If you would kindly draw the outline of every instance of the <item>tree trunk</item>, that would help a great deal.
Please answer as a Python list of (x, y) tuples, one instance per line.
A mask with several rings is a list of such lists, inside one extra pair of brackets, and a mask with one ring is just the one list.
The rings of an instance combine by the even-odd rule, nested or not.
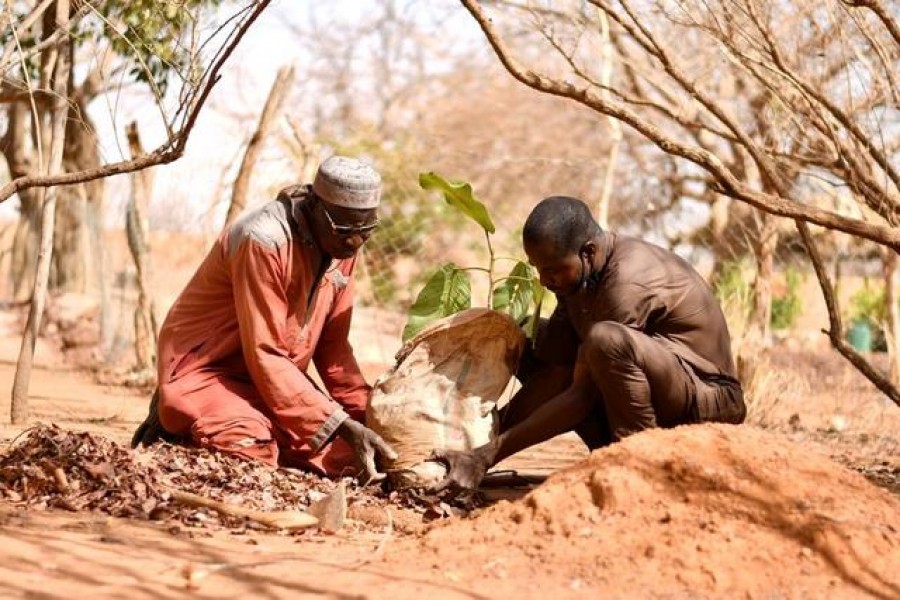
[[(155, 367), (156, 355), (156, 339), (158, 332), (154, 303), (150, 292), (151, 264), (148, 239), (149, 235), (149, 228), (146, 216), (149, 202), (152, 195), (153, 172), (150, 168), (132, 174), (132, 192), (126, 215), (126, 226), (128, 243), (135, 265), (138, 290), (138, 299), (134, 315), (136, 370), (140, 372), (152, 371)], [(132, 158), (144, 154), (136, 123), (132, 122), (127, 126), (126, 133)]]
[(755, 242), (755, 256), (757, 271), (754, 286), (753, 310), (751, 320), (751, 328), (755, 329), (763, 340), (767, 339), (770, 332), (771, 309), (772, 299), (772, 283), (775, 271), (774, 264), (774, 255), (778, 240), (778, 235), (776, 218), (769, 215), (760, 213), (761, 226), (759, 230), (759, 237)]
[(883, 261), (883, 278), (885, 287), (886, 321), (884, 325), (889, 361), (889, 372), (888, 377), (892, 384), (896, 385), (900, 384), (900, 352), (898, 352), (898, 342), (900, 342), (900, 307), (897, 290), (897, 277), (898, 257), (897, 253), (885, 247), (882, 251)]
[(716, 195), (710, 206), (710, 213), (709, 230), (711, 238), (710, 248), (713, 256), (713, 265), (711, 271), (711, 283), (716, 283), (726, 261), (735, 257), (732, 252), (726, 252), (725, 237), (730, 224), (731, 207), (732, 203), (731, 199), (722, 195)]
[[(27, 189), (19, 192), (20, 216), (16, 229), (11, 253), (9, 277), (12, 301), (23, 302), (30, 300), (34, 279), (34, 271), (37, 259), (41, 204), (41, 200), (36, 189)], [(26, 102), (11, 102), (6, 111), (7, 128), (0, 145), (12, 179), (32, 174), (40, 169), (29, 137), (30, 107)]]
[(37, 189), (23, 191), (19, 194), (20, 204), (19, 220), (17, 224), (11, 253), (10, 278), (13, 302), (28, 302), (31, 298), (35, 276), (35, 270), (37, 262), (41, 220), (42, 196)]
[(231, 202), (228, 209), (225, 225), (230, 224), (246, 207), (251, 175), (262, 148), (262, 145), (278, 114), (287, 92), (291, 85), (294, 77), (294, 69), (290, 67), (282, 67), (278, 71), (261, 114), (257, 127), (249, 142), (235, 181)]
[[(611, 116), (606, 118), (609, 126), (611, 144), (609, 152), (606, 170), (604, 174), (601, 194), (598, 203), (597, 221), (600, 226), (606, 230), (609, 226), (609, 208), (615, 176), (615, 172), (619, 149), (623, 137), (621, 122)], [(608, 91), (612, 77), (614, 52), (613, 46), (610, 40), (609, 19), (604, 11), (597, 9), (601, 25), (601, 42), (602, 46), (601, 53), (603, 62), (602, 67), (601, 81), (603, 86), (601, 94), (608, 96)]]
[(772, 292), (772, 283), (775, 271), (774, 257), (778, 239), (777, 223), (776, 218), (760, 212), (757, 237), (753, 242), (756, 265), (756, 274), (753, 286), (752, 308), (747, 328), (747, 333), (737, 361), (738, 365), (739, 377), (751, 391), (758, 371), (766, 363), (768, 342), (770, 331)]
[[(85, 293), (88, 289), (89, 257), (95, 254), (88, 251), (91, 236), (85, 222), (87, 190), (102, 191), (102, 181), (59, 188), (60, 200), (57, 204), (56, 225), (49, 289)], [(12, 253), (10, 275), (13, 301), (26, 301), (30, 299), (34, 281), (39, 239), (42, 206), (36, 188), (20, 191), (20, 218), (17, 228)], [(35, 171), (35, 161), (28, 151), (26, 123), (29, 119), (29, 106), (22, 102), (13, 102), (7, 111), (8, 129), (3, 149), (12, 178), (28, 175)], [(73, 109), (67, 121), (67, 136), (81, 136), (88, 143), (66, 144), (64, 161), (71, 170), (99, 165), (96, 143), (90, 136), (89, 126), (81, 120), (80, 111)]]
[[(41, 228), (41, 242), (38, 257), (34, 287), (26, 328), (22, 339), (12, 391), (11, 406), (11, 419), (13, 424), (21, 424), (28, 420), (28, 393), (35, 345), (43, 313), (50, 267), (55, 218), (56, 188), (50, 188), (44, 192)], [(62, 35), (56, 45), (55, 61), (50, 61), (42, 76), (42, 83), (50, 82), (50, 69), (55, 62), (53, 77), (53, 99), (49, 128), (50, 149), (45, 171), (49, 176), (61, 172), (66, 128), (68, 83), (71, 66), (68, 36)], [(56, 0), (56, 30), (68, 27), (69, 13), (69, 0)]]
[(106, 274), (108, 270), (106, 246), (103, 235), (103, 203), (99, 201), (88, 201), (86, 214), (87, 222), (89, 256), (92, 257), (92, 275), (93, 282), (92, 289), (98, 290), (100, 301), (100, 341), (102, 356), (108, 357), (112, 347), (115, 333), (115, 325), (112, 312), (111, 299), (111, 283)]
[(87, 261), (89, 240), (86, 224), (86, 211), (87, 199), (83, 185), (59, 187), (57, 191), (59, 201), (56, 206), (55, 228), (50, 279), (47, 287), (56, 292), (68, 292), (85, 295), (89, 291), (88, 286)]
[[(102, 211), (105, 183), (102, 178), (76, 185), (60, 187), (60, 201), (57, 206), (53, 269), (51, 273), (50, 290), (85, 294), (95, 292), (92, 282), (97, 282), (101, 295), (103, 291), (103, 255), (92, 251), (98, 240), (102, 230), (99, 218), (92, 224), (91, 215), (102, 215)], [(86, 107), (94, 92), (86, 92), (87, 82), (76, 90), (70, 77), (70, 101), (66, 127), (64, 154), (64, 166), (67, 173), (100, 167), (101, 163), (94, 126), (87, 113)]]

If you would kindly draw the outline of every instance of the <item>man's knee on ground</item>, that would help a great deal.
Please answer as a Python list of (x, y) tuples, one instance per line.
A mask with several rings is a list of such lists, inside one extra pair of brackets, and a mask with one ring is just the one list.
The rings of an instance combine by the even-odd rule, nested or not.
[(269, 428), (263, 423), (254, 419), (238, 417), (228, 418), (217, 417), (213, 418), (202, 417), (195, 421), (191, 428), (191, 435), (194, 443), (201, 447), (233, 454), (275, 466), (278, 464), (279, 450), (278, 445)]
[(634, 332), (624, 325), (610, 321), (603, 321), (593, 325), (582, 343), (582, 350), (589, 365), (598, 363), (604, 365), (614, 362), (634, 362), (636, 357), (635, 351)]
[(741, 424), (746, 420), (747, 410), (742, 391), (739, 387), (731, 386), (703, 386), (698, 390), (696, 408), (696, 421), (701, 422), (717, 422), (733, 424)]
[(191, 423), (198, 415), (189, 413), (184, 409), (192, 405), (181, 401), (182, 391), (178, 387), (177, 382), (160, 383), (157, 389), (158, 397), (158, 404), (157, 409), (159, 421), (165, 430), (173, 434), (188, 437)]

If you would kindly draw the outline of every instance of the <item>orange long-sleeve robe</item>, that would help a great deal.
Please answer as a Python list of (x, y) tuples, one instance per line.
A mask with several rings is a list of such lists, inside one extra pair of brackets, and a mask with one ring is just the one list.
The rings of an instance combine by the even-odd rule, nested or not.
[[(349, 472), (354, 466), (353, 454), (342, 439), (333, 440), (335, 431), (346, 417), (363, 421), (370, 390), (361, 373), (348, 340), (353, 301), (353, 269), (357, 258), (334, 260), (323, 256), (313, 239), (303, 208), (309, 187), (299, 185), (282, 191), (277, 199), (242, 217), (222, 234), (172, 307), (160, 331), (158, 368), (160, 423), (171, 433), (191, 438), (198, 445), (236, 453), (267, 462), (311, 468), (332, 475)], [(321, 392), (305, 373), (313, 361), (329, 395)]]

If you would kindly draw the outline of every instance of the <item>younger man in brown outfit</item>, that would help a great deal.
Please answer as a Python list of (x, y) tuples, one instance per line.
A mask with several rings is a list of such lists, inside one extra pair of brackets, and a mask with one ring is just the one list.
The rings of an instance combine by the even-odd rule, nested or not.
[(725, 318), (711, 288), (687, 262), (674, 253), (641, 240), (602, 231), (583, 202), (569, 197), (549, 197), (540, 202), (528, 217), (523, 230), (524, 251), (538, 272), (543, 286), (558, 297), (558, 307), (536, 336), (534, 369), (519, 372), (524, 385), (501, 414), (501, 431), (496, 441), (469, 452), (443, 452), (435, 455), (450, 467), (445, 485), (474, 489), (490, 467), (511, 454), (574, 429), (593, 450), (645, 429), (711, 421), (741, 424), (746, 414), (742, 390), (736, 376)]

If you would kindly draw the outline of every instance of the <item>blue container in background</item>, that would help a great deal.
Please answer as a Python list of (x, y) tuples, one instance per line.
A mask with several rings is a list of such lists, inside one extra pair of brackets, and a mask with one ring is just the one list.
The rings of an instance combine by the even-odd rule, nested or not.
[(869, 323), (865, 321), (860, 320), (854, 322), (847, 333), (847, 340), (852, 347), (859, 352), (871, 352), (873, 344), (873, 334), (872, 329)]

